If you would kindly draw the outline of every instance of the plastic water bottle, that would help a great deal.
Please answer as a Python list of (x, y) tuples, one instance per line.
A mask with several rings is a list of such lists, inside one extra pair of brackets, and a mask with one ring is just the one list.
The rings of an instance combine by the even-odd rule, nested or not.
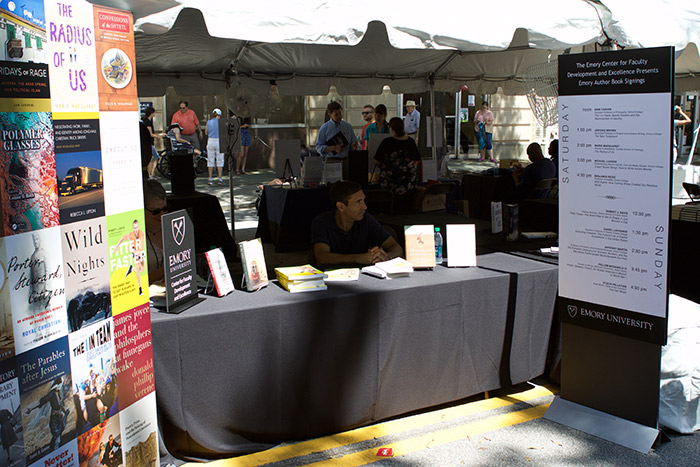
[(439, 227), (435, 227), (435, 250), (436, 264), (442, 264), (443, 260), (443, 239)]

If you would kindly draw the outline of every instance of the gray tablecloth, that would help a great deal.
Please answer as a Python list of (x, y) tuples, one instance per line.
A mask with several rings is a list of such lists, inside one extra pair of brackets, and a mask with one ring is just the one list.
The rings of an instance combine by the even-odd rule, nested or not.
[[(440, 266), (433, 271), (417, 271), (409, 277), (386, 281), (362, 275), (358, 282), (330, 283), (327, 292), (289, 294), (274, 283), (254, 294), (237, 290), (226, 298), (211, 298), (178, 316), (152, 312), (152, 329), (159, 418), (163, 439), (169, 451), (177, 457), (205, 457), (217, 454), (247, 452), (262, 449), (269, 443), (333, 433), (410, 411), (459, 399), (499, 387), (509, 295), (510, 274), (480, 268), (453, 269)], [(519, 273), (517, 325), (523, 329), (513, 335), (513, 383), (539, 375), (544, 364), (556, 288), (556, 267), (525, 259), (498, 254), (479, 257), (479, 263)]]

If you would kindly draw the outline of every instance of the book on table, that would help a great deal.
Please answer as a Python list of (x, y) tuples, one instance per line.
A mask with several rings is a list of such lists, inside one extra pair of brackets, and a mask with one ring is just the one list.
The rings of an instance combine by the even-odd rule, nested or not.
[(313, 291), (326, 290), (325, 279), (326, 276), (324, 272), (312, 266), (308, 265), (275, 268), (275, 273), (278, 281), (282, 287), (291, 292)]
[(361, 272), (366, 274), (385, 279), (392, 279), (400, 277), (405, 277), (411, 274), (414, 269), (412, 264), (405, 259), (398, 257), (391, 260), (377, 263), (373, 265), (362, 267)]
[(359, 278), (360, 268), (342, 268), (342, 269), (328, 270), (325, 271), (326, 277), (325, 281), (328, 282), (357, 281)]
[(241, 259), (243, 267), (243, 280), (248, 291), (254, 291), (268, 285), (268, 278), (261, 239), (257, 238), (252, 240), (240, 242), (239, 246), (241, 254)]
[(405, 225), (404, 230), (406, 258), (415, 268), (434, 268), (436, 265), (435, 248), (435, 234), (433, 225)]

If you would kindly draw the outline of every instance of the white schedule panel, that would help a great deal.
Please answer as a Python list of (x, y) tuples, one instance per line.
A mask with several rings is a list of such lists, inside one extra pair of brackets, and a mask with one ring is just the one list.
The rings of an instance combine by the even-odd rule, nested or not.
[(560, 179), (559, 205), (560, 223), (560, 252), (559, 269), (560, 317), (566, 322), (656, 343), (665, 343), (668, 287), (668, 255), (672, 134), (673, 48), (657, 48), (626, 51), (569, 55), (559, 57)]

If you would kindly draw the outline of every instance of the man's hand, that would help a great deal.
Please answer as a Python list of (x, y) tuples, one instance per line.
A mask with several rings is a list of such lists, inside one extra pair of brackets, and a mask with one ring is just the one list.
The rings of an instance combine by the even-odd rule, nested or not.
[(390, 259), (388, 255), (383, 248), (379, 247), (374, 247), (369, 250), (370, 258), (370, 263), (373, 264), (380, 262), (386, 261)]

